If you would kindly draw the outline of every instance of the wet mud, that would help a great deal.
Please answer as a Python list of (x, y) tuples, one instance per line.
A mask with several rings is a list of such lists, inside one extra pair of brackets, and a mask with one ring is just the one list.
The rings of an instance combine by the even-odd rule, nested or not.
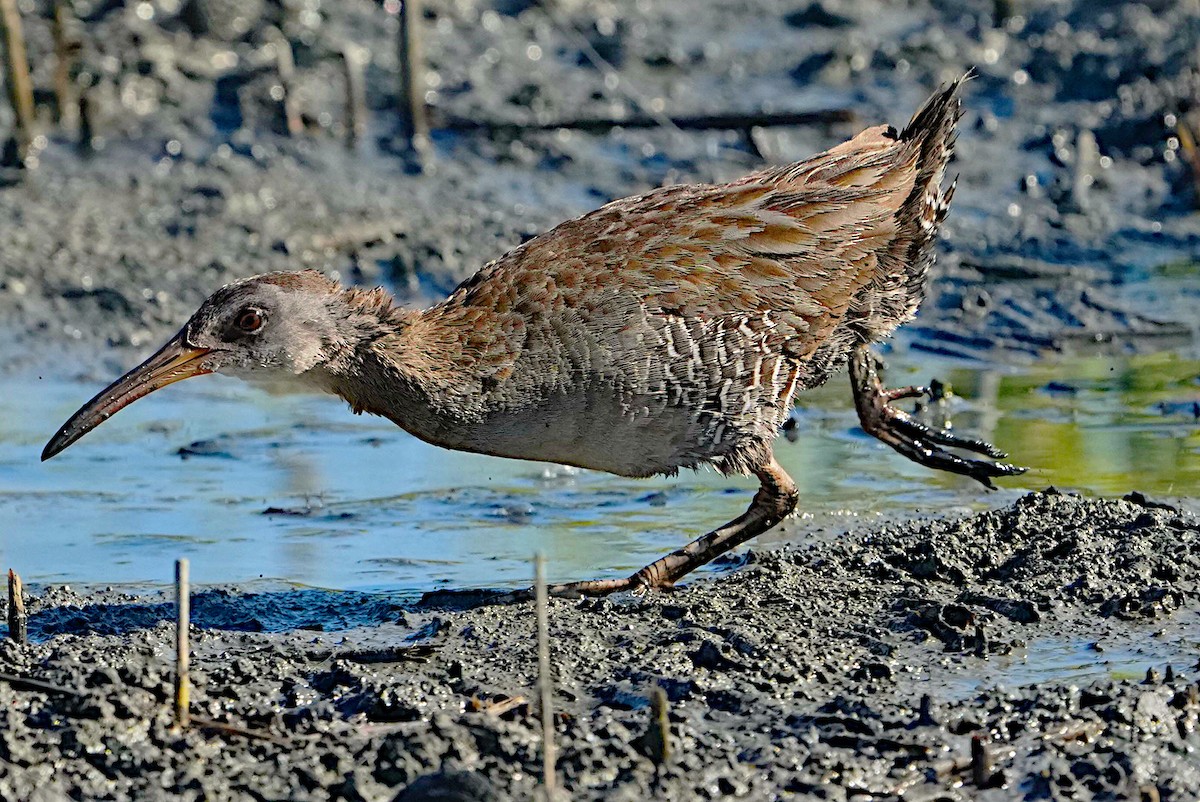
[[(0, 217), (7, 221), (0, 263), (0, 334), (7, 369), (35, 365), (105, 380), (171, 333), (218, 284), (266, 270), (316, 268), (351, 282), (388, 284), (404, 302), (427, 303), (519, 241), (612, 199), (672, 182), (731, 179), (767, 164), (798, 160), (877, 122), (901, 123), (936, 84), (974, 67), (954, 166), (960, 180), (927, 302), (900, 347), (1000, 365), (1082, 352), (1195, 354), (1195, 306), (1200, 297), (1197, 183), (1179, 134), (1181, 120), (1200, 127), (1200, 16), (1190, 2), (914, 2), (881, 10), (877, 2), (540, 3), (487, 0), (426, 3), (427, 96), (435, 117), (432, 157), (422, 164), (404, 152), (397, 125), (396, 4), (192, 1), (74, 2), (72, 75), (87, 120), (50, 123), (54, 41), (49, 2), (22, 4), (45, 138), (31, 170), (4, 166)], [(728, 573), (645, 598), (550, 602), (558, 771), (572, 799), (1197, 799), (1200, 536), (1193, 487), (1178, 487), (1184, 501), (1085, 499), (1047, 491), (976, 517), (899, 522), (783, 549), (759, 547), (727, 563)], [(37, 588), (28, 601), (31, 646), (0, 642), (0, 799), (531, 799), (541, 773), (532, 606), (493, 604), (490, 593), (413, 599), (289, 588), (200, 588), (194, 597), (193, 727), (171, 729), (172, 604), (165, 594)], [(554, 122), (662, 115), (744, 115), (751, 121), (721, 130), (617, 129), (602, 134), (554, 127)], [(366, 136), (349, 149), (342, 59), (348, 42), (365, 49)], [(277, 68), (280, 40), (291, 46), (303, 133), (287, 136)], [(816, 125), (771, 126), (769, 113), (820, 112)], [(1194, 399), (1182, 397), (1169, 414), (1194, 417)], [(448, 120), (487, 123), (475, 131), (450, 130)], [(202, 443), (180, 456), (213, 455)]]
[[(573, 799), (859, 798), (902, 799), (1193, 799), (1200, 791), (1198, 748), (1200, 521), (1160, 500), (1090, 500), (1050, 490), (969, 518), (890, 525), (800, 547), (751, 551), (724, 575), (646, 597), (550, 602), (558, 774)], [(534, 607), (439, 593), (416, 603), (350, 594), (202, 589), (195, 596), (192, 727), (173, 732), (170, 709), (174, 636), (171, 605), (156, 597), (52, 588), (28, 600), (31, 646), (0, 646), (0, 797), (17, 799), (530, 799), (541, 774)], [(1002, 681), (1046, 640), (1093, 655), (1080, 674), (1009, 685)], [(650, 704), (658, 688), (665, 694), (665, 728)], [(1139, 643), (1122, 661), (1116, 652)]]

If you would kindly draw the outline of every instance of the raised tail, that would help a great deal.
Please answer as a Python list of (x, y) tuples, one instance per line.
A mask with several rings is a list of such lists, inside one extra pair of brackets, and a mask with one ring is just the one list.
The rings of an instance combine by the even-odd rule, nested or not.
[(912, 318), (924, 296), (927, 274), (934, 261), (934, 244), (954, 193), (955, 183), (943, 190), (942, 183), (946, 167), (953, 153), (956, 136), (956, 126), (962, 114), (959, 92), (963, 84), (972, 77), (970, 73), (941, 88), (925, 101), (899, 135), (900, 142), (911, 143), (917, 150), (917, 175), (913, 188), (897, 213), (897, 245), (901, 247), (906, 279), (906, 310), (904, 319)]
[(874, 252), (877, 259), (874, 274), (857, 293), (842, 324), (859, 344), (875, 342), (888, 336), (900, 325), (914, 316), (924, 296), (927, 276), (934, 259), (934, 244), (950, 203), (954, 187), (943, 190), (942, 183), (947, 164), (952, 155), (956, 125), (961, 115), (960, 88), (970, 76), (966, 75), (934, 93), (920, 108), (900, 133), (890, 129), (869, 129), (844, 147), (872, 147), (892, 155), (891, 172), (898, 178), (905, 194), (882, 201), (882, 206), (893, 208), (892, 235)]

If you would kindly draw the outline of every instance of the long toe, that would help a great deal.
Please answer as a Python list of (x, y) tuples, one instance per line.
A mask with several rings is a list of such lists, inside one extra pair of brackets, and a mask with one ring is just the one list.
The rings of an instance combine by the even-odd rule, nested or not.
[(980, 439), (961, 436), (949, 430), (930, 427), (891, 405), (891, 401), (911, 396), (913, 388), (890, 390), (884, 387), (877, 373), (878, 362), (867, 349), (861, 348), (852, 355), (849, 365), (856, 406), (863, 429), (904, 456), (924, 466), (970, 477), (991, 489), (995, 487), (991, 479), (1024, 473), (1026, 468), (1006, 463), (972, 459), (952, 453), (948, 448), (957, 448), (996, 460), (1004, 459), (1007, 455), (995, 446)]
[(971, 451), (995, 459), (1005, 459), (1007, 454), (993, 445), (981, 439), (961, 436), (948, 429), (940, 429), (931, 427), (918, 421), (903, 411), (891, 409), (889, 415), (892, 425), (897, 431), (915, 439), (924, 439), (936, 444)]

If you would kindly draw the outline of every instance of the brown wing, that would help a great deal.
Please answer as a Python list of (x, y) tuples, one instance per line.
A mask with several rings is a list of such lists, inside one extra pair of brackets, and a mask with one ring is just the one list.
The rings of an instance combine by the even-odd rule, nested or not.
[[(653, 313), (705, 318), (772, 315), (788, 332), (798, 356), (809, 355), (844, 317), (857, 292), (875, 277), (880, 253), (896, 236), (896, 212), (914, 186), (916, 152), (880, 126), (806, 162), (757, 173), (730, 185), (670, 187), (612, 203), (539, 236), (480, 271), (431, 313), (473, 329), (485, 319), (521, 317), (527, 322), (571, 308), (588, 320), (638, 305)], [(512, 319), (504, 328), (515, 333), (522, 326)]]

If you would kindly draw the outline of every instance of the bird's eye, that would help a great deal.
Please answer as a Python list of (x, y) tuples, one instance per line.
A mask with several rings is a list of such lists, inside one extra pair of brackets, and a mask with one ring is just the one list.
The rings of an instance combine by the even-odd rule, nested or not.
[(236, 326), (241, 332), (252, 333), (260, 329), (264, 322), (264, 315), (260, 310), (252, 308), (247, 308), (240, 313), (236, 321)]

